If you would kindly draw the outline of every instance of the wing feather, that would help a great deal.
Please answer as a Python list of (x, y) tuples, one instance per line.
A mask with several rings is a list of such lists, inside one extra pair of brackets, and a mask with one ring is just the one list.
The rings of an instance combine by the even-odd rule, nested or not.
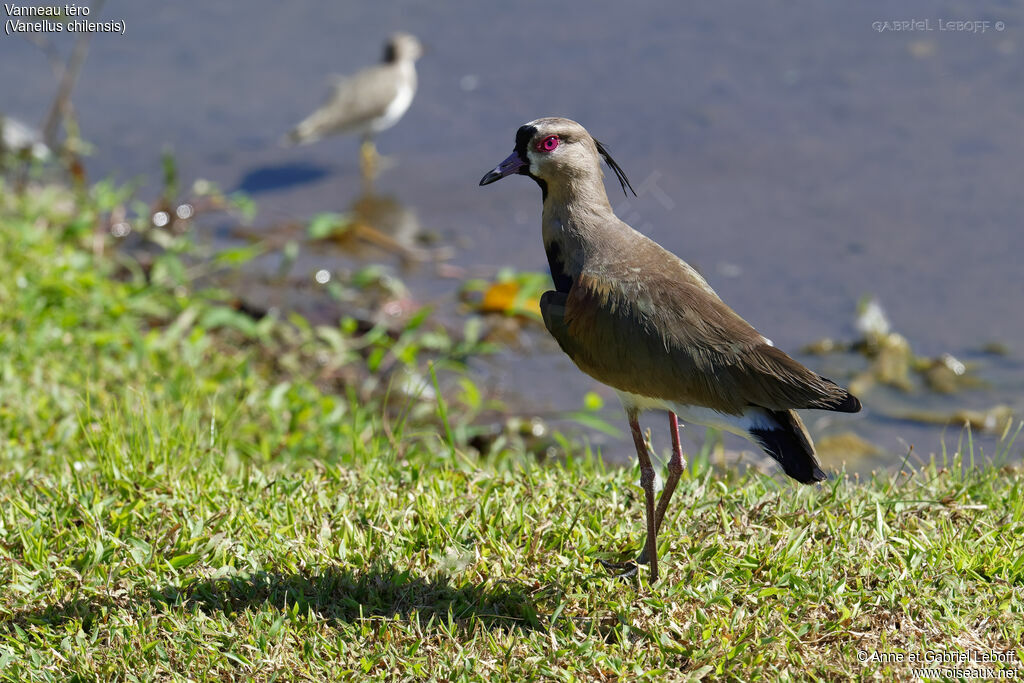
[(618, 273), (616, 277), (586, 272), (575, 278), (568, 293), (547, 292), (542, 299), (542, 311), (547, 328), (570, 357), (586, 373), (619, 390), (685, 404), (706, 406), (736, 416), (752, 405), (777, 410), (804, 408), (837, 409), (851, 398), (841, 387), (813, 372), (767, 342), (765, 338), (719, 299), (705, 282), (682, 262), (675, 258), (678, 265), (667, 272), (645, 272), (643, 278)]
[(399, 67), (390, 63), (368, 68), (348, 78), (338, 78), (324, 103), (308, 117), (296, 126), (290, 135), (294, 142), (311, 142), (331, 134), (340, 133), (366, 125), (375, 118), (383, 115), (398, 93), (399, 80), (390, 72)]

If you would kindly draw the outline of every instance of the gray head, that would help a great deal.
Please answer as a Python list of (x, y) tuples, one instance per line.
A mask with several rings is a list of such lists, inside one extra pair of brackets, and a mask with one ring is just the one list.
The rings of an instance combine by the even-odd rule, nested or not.
[(624, 191), (633, 189), (624, 173), (602, 144), (592, 137), (583, 126), (573, 120), (557, 117), (547, 117), (532, 121), (520, 127), (516, 135), (515, 151), (500, 164), (481, 179), (480, 185), (486, 185), (512, 174), (526, 175), (537, 181), (546, 192), (547, 187), (594, 179), (599, 182), (603, 175), (599, 164), (602, 158), (615, 173)]
[(414, 61), (421, 57), (423, 52), (422, 46), (416, 37), (410, 34), (402, 32), (398, 32), (391, 36), (385, 46), (383, 61), (386, 63), (391, 63), (403, 61)]

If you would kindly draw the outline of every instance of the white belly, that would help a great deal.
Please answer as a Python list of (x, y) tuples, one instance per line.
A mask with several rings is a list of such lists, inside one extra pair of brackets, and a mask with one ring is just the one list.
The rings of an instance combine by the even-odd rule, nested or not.
[(397, 95), (387, 107), (382, 116), (375, 118), (371, 124), (371, 129), (375, 134), (391, 127), (397, 123), (409, 108), (414, 97), (415, 93), (415, 87), (412, 83), (407, 81), (400, 86)]
[(683, 424), (696, 424), (719, 429), (750, 440), (749, 429), (756, 427), (767, 426), (761, 418), (759, 409), (752, 409), (739, 416), (724, 413), (702, 406), (687, 405), (643, 396), (616, 390), (620, 400), (627, 409), (634, 408), (640, 411), (651, 410), (663, 410), (674, 412)]

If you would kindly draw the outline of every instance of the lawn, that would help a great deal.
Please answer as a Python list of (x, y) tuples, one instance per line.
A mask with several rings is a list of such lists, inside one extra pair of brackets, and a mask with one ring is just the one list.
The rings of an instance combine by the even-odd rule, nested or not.
[[(0, 677), (6, 680), (460, 680), (911, 679), (917, 666), (937, 667), (924, 678), (950, 677), (949, 669), (1024, 674), (1024, 469), (1010, 432), (995, 465), (975, 466), (969, 440), (950, 444), (946, 460), (862, 480), (842, 474), (818, 487), (802, 487), (751, 471), (742, 477), (712, 468), (699, 456), (680, 482), (659, 543), (664, 577), (658, 584), (609, 578), (597, 560), (626, 558), (643, 544), (643, 499), (636, 469), (607, 468), (588, 450), (562, 438), (564, 457), (543, 462), (511, 445), (481, 456), (466, 443), (474, 412), (457, 368), (458, 346), (421, 320), (398, 338), (356, 330), (350, 321), (319, 328), (293, 316), (253, 318), (232, 306), (230, 294), (199, 286), (192, 273), (205, 270), (170, 237), (145, 263), (117, 246), (103, 225), (124, 197), (108, 185), (76, 194), (56, 186), (0, 187), (0, 645)], [(362, 390), (344, 379), (386, 367), (392, 358), (430, 377), (428, 358), (446, 375), (396, 409), (394, 397)], [(1002, 658), (1004, 662), (927, 662), (940, 657)]]

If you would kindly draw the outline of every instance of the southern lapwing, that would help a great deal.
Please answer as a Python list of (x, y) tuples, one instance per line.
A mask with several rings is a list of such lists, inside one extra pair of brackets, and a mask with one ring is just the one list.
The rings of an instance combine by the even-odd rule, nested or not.
[(349, 77), (339, 77), (323, 105), (295, 127), (287, 136), (286, 141), (295, 144), (304, 144), (319, 140), (328, 135), (343, 133), (359, 133), (363, 139), (361, 151), (363, 177), (372, 181), (378, 157), (373, 141), (374, 135), (391, 127), (400, 120), (411, 104), (417, 88), (416, 61), (422, 54), (421, 43), (413, 36), (406, 33), (393, 34), (386, 44), (382, 63), (365, 69)]
[[(692, 267), (616, 217), (606, 194), (600, 162), (602, 157), (616, 175), (624, 191), (633, 187), (606, 149), (579, 124), (564, 118), (541, 118), (518, 128), (514, 152), (479, 181), (484, 186), (512, 174), (528, 175), (540, 185), (543, 197), (542, 234), (554, 285), (539, 301), (545, 326), (580, 370), (617, 390), (628, 419), (639, 460), (646, 505), (647, 543), (636, 562), (608, 567), (629, 568), (622, 576), (634, 574), (638, 563), (649, 563), (652, 583), (658, 579), (656, 536), (684, 466), (678, 431), (678, 420), (710, 426), (748, 438), (781, 464), (784, 473), (806, 485), (825, 480), (808, 433), (795, 409), (858, 412), (861, 402), (837, 384), (814, 373), (777, 348), (724, 303)], [(638, 420), (639, 413), (652, 408), (668, 411), (673, 448), (663, 493), (655, 508), (655, 473)]]

